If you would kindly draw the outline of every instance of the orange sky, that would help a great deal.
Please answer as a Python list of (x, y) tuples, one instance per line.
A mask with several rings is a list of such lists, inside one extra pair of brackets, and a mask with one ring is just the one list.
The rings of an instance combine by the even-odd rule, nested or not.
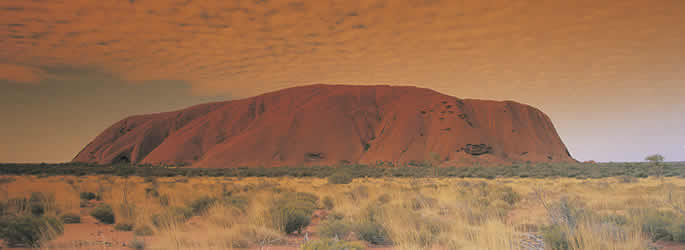
[(459, 97), (520, 101), (540, 108), (550, 116), (573, 156), (581, 160), (636, 161), (651, 153), (661, 153), (671, 160), (685, 160), (685, 14), (685, 0), (564, 1), (514, 0), (384, 0), (366, 1), (344, 0), (323, 1), (267, 0), (188, 0), (172, 1), (150, 0), (70, 0), (28, 1), (0, 0), (0, 114), (3, 118), (0, 130), (0, 144), (0, 162), (68, 161), (99, 132), (114, 122), (128, 115), (171, 110), (206, 101), (246, 97), (282, 88), (313, 83), (376, 84), (417, 85)]

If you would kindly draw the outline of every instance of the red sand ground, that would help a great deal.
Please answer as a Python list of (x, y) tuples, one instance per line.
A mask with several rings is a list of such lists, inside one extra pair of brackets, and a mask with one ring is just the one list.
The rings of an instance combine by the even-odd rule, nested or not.
[(544, 113), (530, 106), (510, 101), (503, 102), (454, 98), (428, 89), (411, 87), (322, 85), (312, 85), (286, 89), (246, 99), (198, 105), (179, 111), (129, 117), (114, 124), (99, 135), (76, 156), (72, 161), (105, 164), (123, 161), (136, 163), (167, 164), (187, 163), (193, 166), (214, 168), (248, 166), (317, 165), (331, 165), (343, 163), (375, 164), (380, 161), (398, 163), (419, 162), (439, 158), (443, 165), (512, 163), (517, 162), (569, 162), (573, 161), (550, 120)]

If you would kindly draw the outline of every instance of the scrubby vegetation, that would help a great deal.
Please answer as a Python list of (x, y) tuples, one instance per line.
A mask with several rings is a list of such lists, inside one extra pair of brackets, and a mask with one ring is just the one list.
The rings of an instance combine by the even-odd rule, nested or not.
[[(25, 197), (6, 197), (0, 201), (0, 239), (2, 239), (10, 246), (19, 246), (30, 247), (37, 246), (40, 242), (49, 240), (55, 236), (61, 234), (63, 227), (63, 223), (55, 216), (58, 212), (57, 203), (55, 196), (49, 193), (44, 193), (36, 191), (28, 192)], [(0, 179), (0, 185), (7, 185), (17, 179), (4, 177)], [(11, 193), (5, 192), (5, 196)], [(13, 189), (8, 189), (14, 191)]]
[(278, 229), (288, 234), (295, 232), (302, 233), (302, 229), (309, 225), (311, 221), (311, 217), (313, 213), (317, 208), (318, 196), (308, 193), (298, 193), (289, 193), (281, 194), (271, 207), (270, 215), (273, 220), (273, 225)]
[(154, 234), (154, 232), (150, 227), (146, 225), (141, 225), (143, 226), (139, 226), (135, 227), (134, 232), (135, 235), (138, 236), (149, 236)]
[[(12, 176), (13, 181), (0, 184), (0, 189), (13, 191), (0, 193), (1, 235), (5, 241), (17, 245), (43, 245), (62, 228), (59, 217), (67, 230), (79, 217), (79, 211), (86, 211), (100, 222), (102, 227), (133, 232), (140, 246), (152, 249), (211, 249), (256, 248), (287, 244), (293, 245), (293, 238), (298, 239), (296, 247), (303, 249), (360, 249), (373, 244), (401, 249), (523, 249), (527, 242), (540, 242), (548, 249), (644, 249), (661, 242), (685, 242), (685, 179), (670, 177), (653, 177), (643, 178), (628, 176), (590, 179), (574, 178), (479, 178), (433, 177), (429, 178), (355, 177), (346, 184), (332, 184), (328, 178), (307, 177), (303, 178), (282, 177), (274, 178), (248, 177), (198, 177), (178, 176), (167, 177), (105, 176)], [(33, 207), (43, 207), (39, 214)]]
[(81, 219), (79, 215), (77, 214), (71, 213), (67, 213), (60, 216), (61, 219), (64, 224), (77, 224), (81, 222)]
[(45, 241), (62, 232), (63, 226), (61, 222), (53, 217), (25, 215), (19, 216), (11, 216), (0, 218), (0, 238), (4, 239), (8, 244), (10, 246), (25, 246), (30, 247), (37, 246), (41, 241)]
[(353, 178), (350, 174), (345, 171), (339, 171), (334, 173), (328, 177), (328, 182), (332, 184), (347, 184), (351, 182), (352, 182)]
[(685, 243), (685, 219), (671, 211), (661, 211), (654, 209), (648, 209), (646, 210), (633, 212), (643, 216), (642, 230), (654, 241), (662, 240), (679, 242), (681, 243)]
[[(474, 178), (500, 178), (509, 177), (532, 178), (564, 177), (581, 179), (615, 177), (620, 176), (643, 178), (650, 176), (685, 177), (685, 162), (659, 162), (656, 168), (654, 163), (548, 163), (532, 164), (524, 163), (505, 166), (464, 166), (434, 167), (429, 163), (412, 163), (405, 165), (395, 165), (385, 162), (379, 162), (378, 165), (354, 165), (268, 168), (258, 167), (247, 167), (204, 169), (189, 168), (181, 166), (161, 166), (117, 164), (113, 165), (96, 165), (76, 163), (54, 164), (0, 164), (0, 175), (35, 175), (44, 176), (67, 175), (79, 176), (94, 175), (130, 176), (153, 177), (172, 177), (176, 176), (197, 177), (281, 177), (285, 176), (331, 178), (332, 183), (344, 183), (354, 178), (372, 177), (376, 178), (387, 177), (451, 177)], [(147, 193), (158, 191), (150, 189)]]
[(97, 198), (97, 195), (95, 193), (91, 192), (81, 192), (80, 195), (79, 195), (82, 200), (87, 200), (85, 201), (92, 200), (93, 200)]
[(115, 222), (115, 217), (114, 213), (112, 209), (109, 205), (104, 204), (95, 208), (90, 214), (92, 216), (100, 222), (106, 224), (114, 224)]
[(134, 225), (129, 223), (118, 223), (114, 225), (114, 229), (118, 231), (132, 231)]

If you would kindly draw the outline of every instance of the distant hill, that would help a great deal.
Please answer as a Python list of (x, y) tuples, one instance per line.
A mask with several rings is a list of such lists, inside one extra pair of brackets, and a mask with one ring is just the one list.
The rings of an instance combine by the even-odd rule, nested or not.
[(128, 117), (114, 124), (99, 135), (76, 156), (72, 161), (105, 164), (123, 162), (150, 164), (189, 164), (194, 167), (213, 168), (248, 166), (260, 166), (331, 165), (343, 163), (375, 164), (382, 161), (400, 164), (423, 162), (445, 165), (480, 164), (489, 165), (522, 162), (575, 162), (562, 142), (549, 118), (537, 108), (511, 101), (493, 101), (455, 98), (427, 89), (412, 87), (378, 86), (311, 85), (281, 90), (245, 99), (204, 104), (177, 111)]

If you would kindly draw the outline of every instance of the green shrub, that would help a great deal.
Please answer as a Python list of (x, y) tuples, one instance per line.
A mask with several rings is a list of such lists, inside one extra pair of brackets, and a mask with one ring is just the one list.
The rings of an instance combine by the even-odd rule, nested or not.
[(391, 196), (387, 194), (383, 193), (385, 194), (380, 195), (377, 200), (380, 204), (385, 204), (391, 201)]
[(146, 244), (145, 243), (144, 241), (138, 240), (138, 239), (134, 237), (134, 238), (128, 245), (130, 248), (140, 250), (145, 249)]
[(661, 240), (685, 243), (685, 219), (672, 212), (659, 211), (655, 209), (650, 209), (645, 212), (642, 227), (643, 232), (649, 236), (651, 240), (656, 241)]
[(193, 212), (192, 208), (186, 207), (172, 207), (170, 210), (171, 214), (174, 216), (179, 218), (183, 220), (186, 220), (193, 216)]
[[(384, 166), (393, 166), (393, 168), (378, 167), (374, 165), (368, 165), (346, 164), (344, 170), (353, 176), (362, 176), (377, 177), (386, 176), (409, 177), (429, 177), (440, 176), (463, 177), (512, 177), (516, 176), (538, 178), (566, 176), (564, 177), (591, 178), (626, 175), (636, 177), (645, 177), (657, 175), (655, 170), (651, 169), (651, 165), (644, 163), (598, 163), (591, 166), (585, 166), (581, 164), (533, 164), (529, 161), (511, 166), (494, 166), (486, 168), (479, 166), (450, 167), (437, 169), (422, 167), (427, 165), (420, 162), (412, 162), (405, 164), (379, 163)], [(109, 175), (128, 176), (132, 175), (146, 177), (157, 176), (172, 177), (176, 176), (177, 182), (187, 182), (188, 178), (178, 178), (184, 175), (211, 176), (233, 176), (237, 177), (256, 176), (276, 177), (281, 176), (313, 176), (325, 178), (341, 170), (341, 167), (327, 166), (321, 166), (303, 167), (299, 166), (275, 168), (249, 168), (245, 167), (228, 169), (195, 169), (190, 171), (186, 168), (163, 168), (152, 166), (136, 166), (120, 164), (115, 167), (104, 165), (84, 165), (79, 163), (57, 164), (0, 164), (0, 175), (39, 175), (43, 176), (58, 175), (71, 175), (76, 176), (91, 175)], [(681, 162), (663, 163), (664, 175), (685, 176), (685, 164)], [(144, 180), (154, 185), (155, 181), (151, 177)], [(0, 183), (5, 180), (0, 179)], [(422, 166), (418, 168), (413, 166)]]
[(158, 214), (153, 214), (151, 217), (151, 221), (154, 226), (159, 228), (160, 227), (166, 226), (164, 219), (165, 220), (169, 220), (177, 222), (184, 222), (188, 219), (192, 217), (193, 215), (192, 209), (188, 207), (171, 207), (166, 213)]
[(504, 201), (510, 205), (513, 205), (521, 199), (520, 195), (514, 191), (511, 187), (507, 186), (503, 186), (505, 187), (499, 187), (494, 190), (495, 194), (498, 199)]
[(91, 211), (90, 215), (97, 219), (100, 222), (106, 224), (114, 224), (115, 220), (115, 217), (112, 208), (108, 205), (102, 204), (104, 205), (100, 205)]
[(32, 192), (29, 199), (29, 204), (31, 212), (32, 215), (36, 216), (40, 216), (44, 214), (45, 210), (44, 204), (47, 200), (46, 196), (42, 193), (38, 192)]
[(348, 192), (343, 193), (354, 201), (359, 201), (368, 198), (369, 194), (367, 185), (359, 185), (352, 189)]
[(320, 239), (318, 240), (312, 240), (307, 242), (300, 247), (300, 250), (363, 250), (367, 248), (360, 244), (338, 240), (324, 239)]
[(114, 227), (115, 230), (120, 231), (132, 231), (133, 229), (133, 224), (127, 223), (117, 223)]
[(329, 214), (328, 214), (327, 218), (330, 220), (341, 220), (345, 218), (344, 214), (333, 212)]
[(155, 197), (159, 197), (159, 192), (153, 187), (146, 187), (145, 190), (147, 196)]
[(156, 178), (151, 176), (147, 176), (149, 177), (144, 177), (144, 182), (147, 183), (151, 183), (156, 184)]
[(80, 215), (71, 213), (66, 213), (68, 214), (64, 214), (60, 217), (63, 223), (66, 224), (77, 224), (81, 222), (81, 220)]
[(211, 205), (217, 201), (217, 199), (212, 197), (207, 196), (203, 196), (191, 202), (190, 207), (192, 210), (192, 214), (197, 215), (206, 212), (206, 211)]
[(332, 210), (334, 207), (334, 203), (331, 197), (329, 196), (325, 196), (322, 201), (323, 205), (324, 208), (328, 210)]
[(164, 226), (163, 221), (163, 215), (161, 214), (155, 214), (151, 215), (151, 221), (154, 226), (158, 228), (162, 227)]
[(160, 205), (165, 206), (163, 207), (169, 206), (169, 199), (168, 195), (164, 194), (166, 195), (163, 195), (159, 196), (159, 199)]
[(287, 193), (275, 201), (270, 211), (271, 217), (273, 221), (273, 225), (278, 229), (288, 234), (295, 232), (301, 233), (302, 229), (309, 225), (311, 220), (311, 216), (317, 207), (318, 197), (312, 194), (306, 193), (301, 193)]
[(685, 243), (685, 222), (681, 220), (681, 221), (672, 224), (669, 228), (670, 233), (673, 241), (681, 243)]
[(328, 183), (333, 184), (348, 184), (352, 182), (353, 181), (353, 177), (348, 173), (343, 171), (339, 171), (328, 177)]
[(222, 201), (223, 204), (235, 207), (240, 209), (244, 211), (247, 208), (249, 201), (246, 197), (240, 196), (226, 196)]
[(609, 215), (603, 216), (600, 218), (600, 222), (613, 224), (615, 225), (622, 226), (627, 224), (628, 223), (628, 219), (625, 216), (616, 214), (613, 214)]
[(319, 232), (322, 237), (335, 238), (341, 239), (346, 237), (353, 229), (352, 225), (348, 224), (343, 221), (335, 219), (328, 219), (319, 227)]
[(63, 233), (63, 226), (60, 221), (52, 217), (19, 216), (20, 217), (15, 217), (3, 218), (0, 222), (0, 236), (11, 246), (37, 246), (40, 240), (48, 240), (55, 235), (45, 232), (53, 232), (59, 234)]
[(34, 203), (36, 204), (31, 204), (31, 214), (35, 216), (40, 216), (44, 214), (44, 207), (43, 205), (39, 203)]
[(141, 236), (148, 236), (153, 235), (154, 232), (153, 231), (150, 227), (145, 225), (140, 225), (142, 226), (137, 226), (134, 231), (134, 235)]
[(417, 194), (416, 196), (409, 200), (409, 205), (412, 209), (417, 210), (433, 207), (437, 205), (437, 200), (431, 197), (426, 196), (421, 194)]
[(97, 195), (95, 193), (89, 192), (81, 192), (79, 196), (80, 196), (80, 199), (85, 200), (92, 200), (96, 199)]
[(634, 183), (638, 181), (635, 177), (626, 175), (621, 175), (623, 176), (619, 176), (618, 179), (620, 183)]
[(0, 201), (0, 217), (5, 215), (7, 212), (9, 207), (7, 203), (2, 201)]
[(311, 213), (309, 213), (305, 210), (297, 208), (292, 208), (284, 207), (277, 210), (273, 217), (277, 222), (284, 229), (282, 229), (286, 234), (290, 234), (296, 232), (301, 233), (302, 229), (309, 225), (311, 221)]
[(386, 244), (391, 244), (392, 242), (386, 230), (380, 225), (376, 223), (368, 221), (370, 222), (365, 222), (361, 223), (356, 226), (356, 232), (358, 233), (358, 237), (363, 240), (373, 244), (381, 245)]
[(552, 250), (569, 250), (569, 242), (566, 234), (559, 225), (555, 225), (551, 226), (542, 228), (542, 234), (546, 249), (548, 248)]
[(670, 213), (666, 213), (654, 210), (652, 210), (647, 212), (642, 227), (643, 232), (647, 234), (653, 241), (662, 240), (672, 240), (673, 238), (669, 229), (670, 226), (675, 215)]

